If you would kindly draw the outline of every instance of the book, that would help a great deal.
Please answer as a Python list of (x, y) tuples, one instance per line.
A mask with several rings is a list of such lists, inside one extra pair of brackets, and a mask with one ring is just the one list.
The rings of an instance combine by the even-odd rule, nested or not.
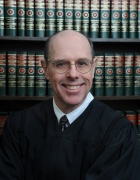
[(13, 0), (5, 0), (5, 4), (4, 8), (5, 7), (4, 12), (4, 16), (5, 32), (5, 36), (16, 36), (17, 34), (17, 1)]
[(17, 35), (20, 36), (25, 36), (25, 0), (18, 0), (17, 3)]
[(17, 65), (17, 52), (15, 51), (8, 51), (7, 54), (7, 94), (11, 96), (16, 96), (16, 81)]
[(0, 36), (4, 36), (5, 35), (4, 30), (4, 0), (0, 0)]
[(133, 71), (134, 65), (134, 54), (132, 53), (125, 53), (125, 95), (128, 96), (134, 95), (133, 86), (133, 81), (134, 69)]
[(115, 61), (114, 53), (105, 53), (105, 96), (114, 96), (115, 92), (114, 76), (114, 59)]
[(136, 127), (137, 125), (137, 115), (136, 111), (132, 110), (125, 110), (125, 114), (126, 118), (132, 122)]
[(103, 96), (104, 94), (104, 84), (105, 68), (104, 53), (96, 53), (95, 56), (97, 59), (97, 63), (95, 69), (94, 84), (94, 95), (97, 96)]
[(100, 18), (99, 14), (100, 16), (100, 2), (97, 0), (91, 0), (90, 5), (90, 12), (89, 10), (90, 16), (89, 14), (90, 18), (90, 23), (89, 30), (90, 32), (89, 37), (92, 38), (99, 38), (99, 28), (100, 24), (99, 22)]
[(82, 3), (82, 26), (81, 31), (85, 36), (89, 36), (89, 14), (90, 0), (83, 0)]
[(140, 0), (138, 0), (138, 14), (137, 27), (137, 32), (138, 30), (137, 34), (139, 39), (140, 37)]
[(51, 86), (50, 81), (47, 81), (47, 95), (49, 96), (53, 96), (53, 90)]
[(73, 0), (69, 1), (71, 0), (65, 0), (64, 3), (64, 26), (65, 30), (72, 30), (73, 28), (73, 4), (74, 6), (73, 2), (74, 4)]
[(26, 81), (27, 77), (27, 52), (25, 51), (19, 51), (17, 54), (17, 95), (22, 96), (26, 96), (27, 94), (27, 84), (26, 86), (27, 80)]
[(82, 16), (82, 0), (74, 0), (74, 4), (73, 15), (73, 29), (79, 32), (81, 32), (81, 28)]
[(122, 10), (121, 12), (122, 4), (121, 5), (122, 1), (123, 0), (112, 0), (111, 3), (111, 38), (121, 38), (121, 20), (122, 22), (121, 14)]
[(4, 111), (0, 111), (0, 138), (4, 130), (4, 126), (6, 121), (8, 117), (8, 112)]
[(128, 38), (129, 36), (129, 0), (122, 0), (122, 33), (121, 37), (124, 38)]
[(35, 0), (35, 36), (38, 37), (44, 37), (45, 35), (45, 1), (43, 0)]
[(35, 95), (38, 96), (46, 96), (46, 80), (43, 67), (41, 65), (41, 61), (44, 60), (44, 56), (43, 54), (45, 53), (41, 52), (36, 52), (35, 61)]
[(55, 0), (45, 0), (45, 36), (48, 37), (54, 34), (55, 34), (56, 30), (56, 13), (55, 6), (56, 8)]
[(6, 51), (0, 51), (0, 96), (6, 96), (6, 73), (7, 69), (6, 60)]
[(138, 0), (130, 0), (129, 9), (130, 16), (129, 21), (129, 38), (137, 38), (138, 37), (137, 34), (138, 36), (138, 31), (137, 27), (138, 23), (137, 25), (138, 19)]
[(56, 0), (56, 10), (55, 8), (56, 12), (56, 32), (60, 32), (60, 31), (64, 30), (64, 7), (63, 9), (64, 5), (63, 0)]
[(25, 35), (31, 37), (35, 36), (34, 35), (34, 0), (25, 0), (25, 13), (26, 11), (25, 20)]
[(110, 4), (110, 0), (100, 0), (101, 5), (100, 6), (101, 10), (100, 8), (100, 37), (103, 38), (110, 38), (110, 20), (111, 16), (110, 12), (111, 14), (110, 7), (111, 7)]
[(35, 94), (35, 52), (33, 51), (28, 51), (27, 54), (27, 96), (34, 96)]
[(135, 53), (134, 56), (135, 60), (134, 61), (134, 95), (140, 95), (140, 53)]
[(124, 72), (125, 60), (124, 53), (123, 53), (119, 52), (121, 53), (115, 53), (115, 95), (118, 96), (123, 96), (125, 95), (124, 91), (125, 89), (124, 84), (125, 86), (124, 82), (125, 70)]

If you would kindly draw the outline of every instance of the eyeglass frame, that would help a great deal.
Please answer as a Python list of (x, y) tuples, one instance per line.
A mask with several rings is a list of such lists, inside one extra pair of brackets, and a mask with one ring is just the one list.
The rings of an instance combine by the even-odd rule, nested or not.
[(63, 72), (61, 73), (56, 70), (54, 65), (56, 64), (54, 63), (58, 61), (52, 61), (48, 58), (47, 60), (46, 58), (47, 63), (51, 63), (52, 64), (54, 69), (58, 74), (62, 74), (67, 73), (70, 69), (71, 65), (75, 65), (76, 70), (80, 73), (82, 74), (86, 74), (87, 73), (92, 69), (92, 64), (95, 62), (90, 60), (89, 61), (91, 65), (91, 68), (86, 72), (83, 73), (79, 71), (78, 70), (76, 66), (76, 63), (73, 64), (68, 61), (70, 65), (68, 70), (65, 72)]

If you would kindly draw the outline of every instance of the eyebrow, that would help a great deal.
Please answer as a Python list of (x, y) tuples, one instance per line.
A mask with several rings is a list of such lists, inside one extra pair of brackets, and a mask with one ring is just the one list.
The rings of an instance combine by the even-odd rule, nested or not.
[[(57, 60), (53, 60), (53, 62), (58, 61), (70, 61), (72, 60), (64, 59), (55, 59)], [(77, 58), (79, 59), (75, 59), (75, 61), (83, 60), (87, 60), (92, 61), (90, 59), (86, 58)]]

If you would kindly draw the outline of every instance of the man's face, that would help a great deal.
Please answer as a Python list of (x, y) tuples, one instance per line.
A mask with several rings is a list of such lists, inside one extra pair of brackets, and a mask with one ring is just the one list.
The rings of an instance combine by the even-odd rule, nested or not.
[[(95, 65), (95, 63), (92, 64), (92, 67), (90, 71), (84, 74), (78, 72), (76, 69), (75, 65), (71, 65), (70, 69), (65, 73), (61, 74), (57, 73), (53, 68), (53, 64), (49, 63), (49, 64), (45, 71), (46, 77), (50, 82), (53, 89), (54, 94), (54, 98), (57, 105), (63, 112), (67, 113), (75, 109), (76, 108), (83, 102), (91, 88)], [(92, 58), (90, 46), (86, 38), (81, 36), (79, 37), (66, 35), (64, 36), (59, 36), (54, 39), (51, 44), (51, 56), (50, 61), (66, 60), (73, 64), (78, 60), (82, 58), (91, 60), (92, 62)]]

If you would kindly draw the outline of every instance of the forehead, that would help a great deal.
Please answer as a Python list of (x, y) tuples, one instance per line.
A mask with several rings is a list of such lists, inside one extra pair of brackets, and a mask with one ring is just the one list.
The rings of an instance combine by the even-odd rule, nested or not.
[(85, 58), (87, 57), (88, 59), (90, 55), (91, 57), (91, 48), (89, 43), (87, 39), (87, 38), (80, 34), (81, 35), (73, 34), (60, 34), (62, 35), (58, 35), (52, 39), (50, 47), (51, 55), (52, 56), (55, 58)]

